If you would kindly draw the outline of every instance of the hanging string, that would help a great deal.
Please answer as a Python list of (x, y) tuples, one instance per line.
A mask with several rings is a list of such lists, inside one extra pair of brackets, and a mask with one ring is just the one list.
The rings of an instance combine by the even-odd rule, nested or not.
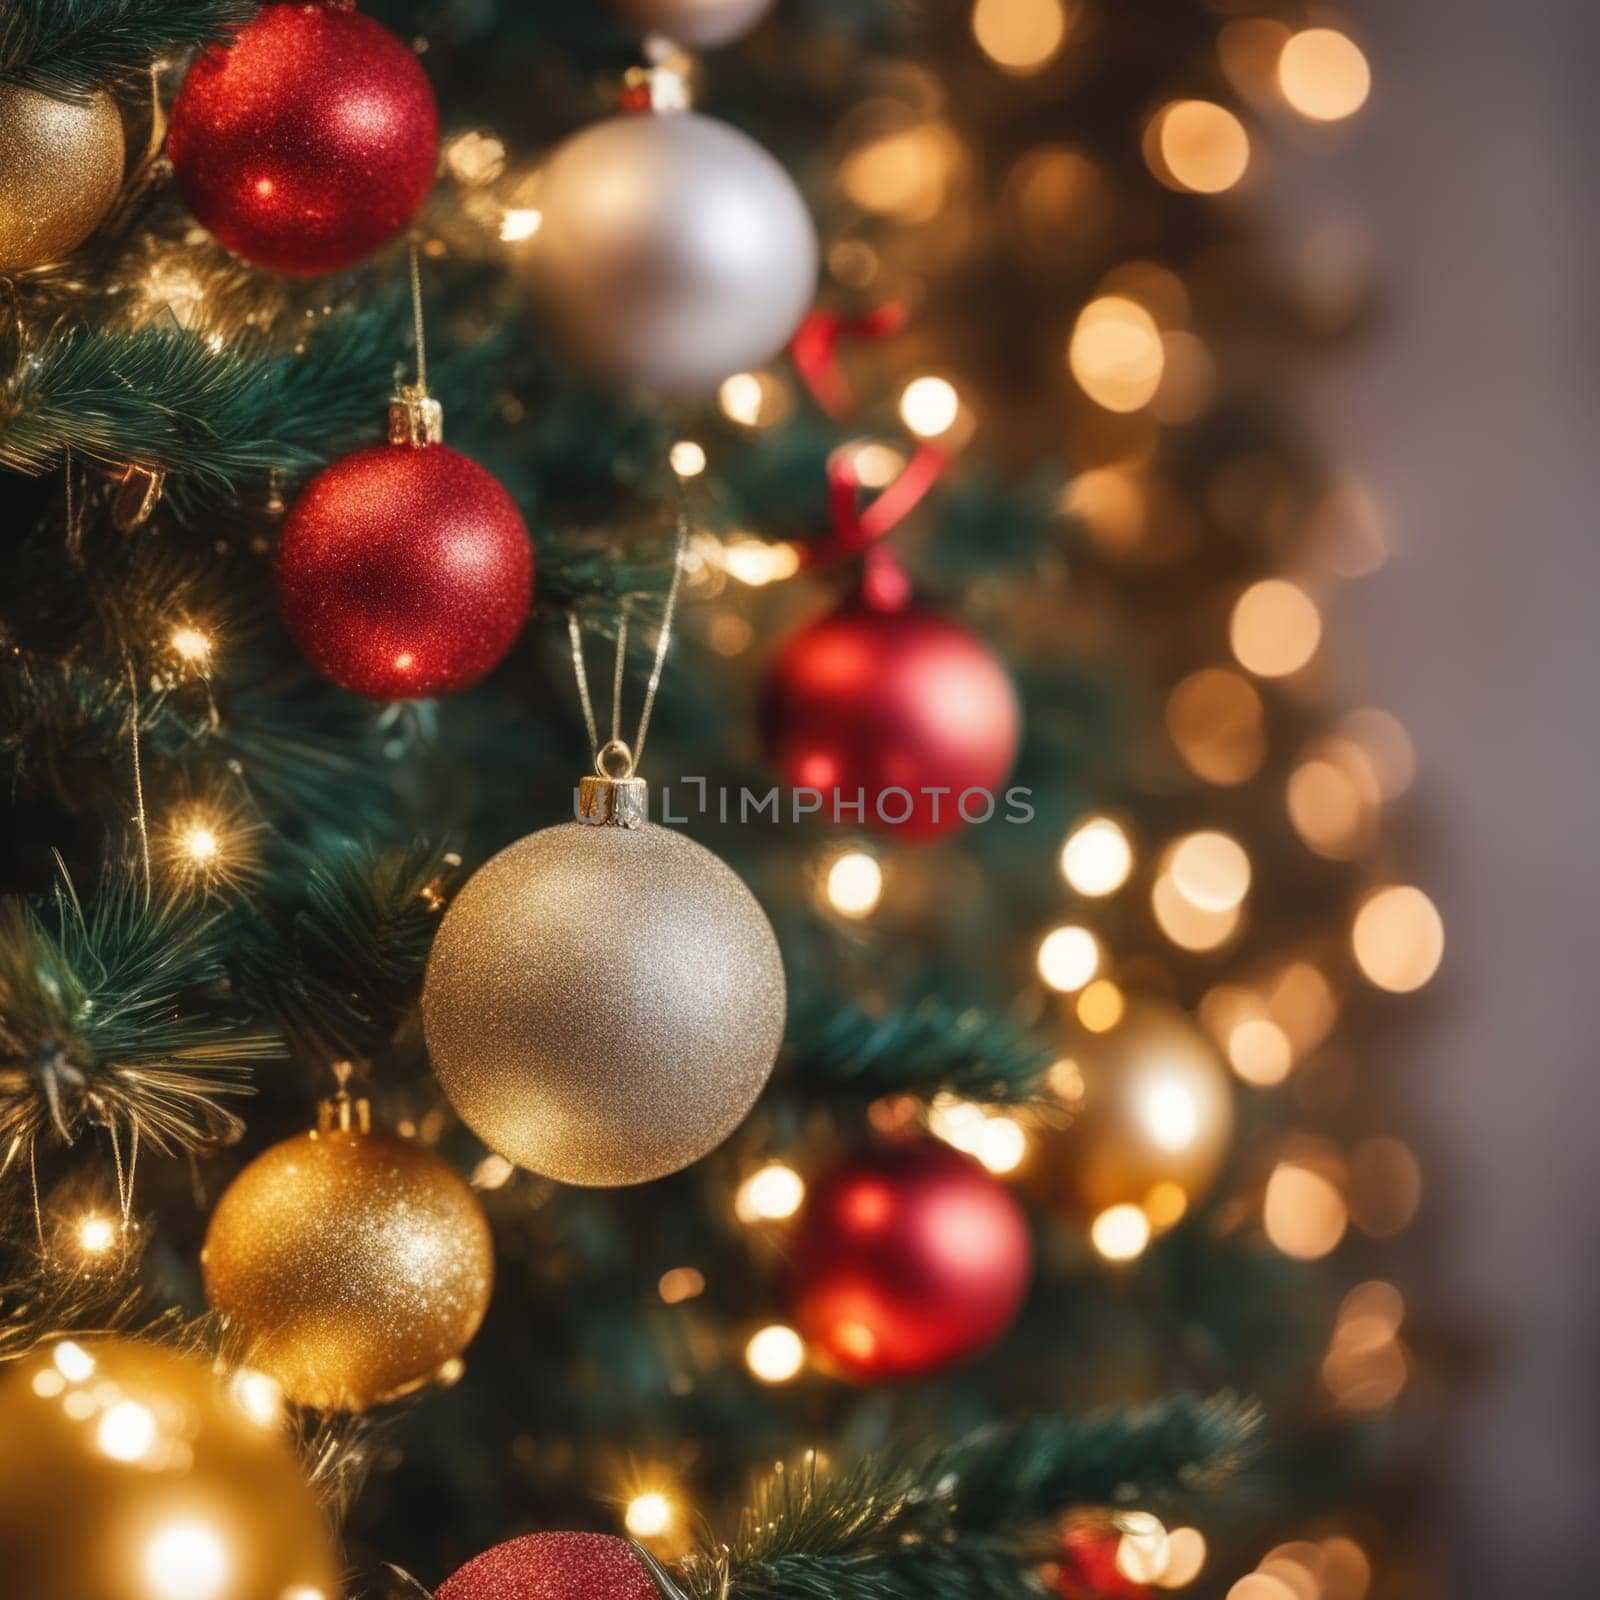
[(136, 822), (140, 838), (143, 867), (145, 905), (149, 906), (152, 890), (152, 871), (147, 817), (142, 776), (142, 765), (140, 747), (140, 713), (137, 674), (131, 656), (125, 656), (131, 699), (130, 736), (136, 806)]
[[(610, 740), (602, 746), (584, 658), (581, 622), (575, 607), (566, 612), (575, 680), (596, 770), (606, 777), (631, 776), (642, 758), (672, 636), (673, 625), (682, 585), (689, 530), (687, 496), (681, 479), (676, 477), (676, 527), (672, 575), (664, 605), (653, 660), (644, 695), (637, 730), (631, 745), (620, 737), (629, 619), (629, 604), (624, 600), (619, 613), (614, 664)], [(608, 769), (611, 762), (619, 762), (623, 770), (615, 772)]]
[(419, 253), (415, 237), (409, 244), (409, 272), (416, 358), (416, 389), (425, 395), (427, 387), (426, 358)]
[(36, 1141), (30, 1139), (28, 1145), (29, 1167), (33, 1214), (41, 1257), (47, 1256), (48, 1252), (43, 1222), (36, 1159)]

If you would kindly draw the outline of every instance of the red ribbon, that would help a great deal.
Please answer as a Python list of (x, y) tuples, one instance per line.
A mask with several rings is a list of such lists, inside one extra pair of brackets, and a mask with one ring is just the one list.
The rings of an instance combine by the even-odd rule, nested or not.
[(791, 340), (790, 352), (798, 373), (818, 407), (831, 418), (839, 420), (855, 409), (855, 400), (837, 353), (841, 339), (881, 339), (898, 331), (906, 324), (906, 311), (898, 302), (886, 302), (863, 316), (849, 318), (821, 309), (810, 311)]

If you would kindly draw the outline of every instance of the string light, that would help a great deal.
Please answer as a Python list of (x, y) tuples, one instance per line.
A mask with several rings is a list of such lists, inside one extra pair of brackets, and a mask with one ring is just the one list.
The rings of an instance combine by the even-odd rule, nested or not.
[(734, 374), (722, 382), (719, 391), (719, 404), (725, 415), (734, 422), (749, 428), (769, 427), (782, 420), (789, 410), (788, 392), (781, 380), (768, 372), (743, 372)]
[(216, 1600), (225, 1593), (231, 1574), (231, 1564), (226, 1546), (217, 1531), (206, 1522), (186, 1521), (166, 1525), (151, 1536), (145, 1547), (141, 1574), (153, 1600)]
[(1068, 884), (1080, 894), (1090, 897), (1102, 897), (1113, 893), (1125, 883), (1131, 871), (1133, 858), (1131, 846), (1123, 829), (1111, 818), (1101, 816), (1088, 819), (1073, 830), (1063, 846), (1060, 859), (1061, 870)]
[(281, 1386), (267, 1374), (254, 1369), (242, 1368), (234, 1373), (229, 1383), (229, 1392), (237, 1408), (255, 1424), (263, 1428), (274, 1428), (282, 1422), (284, 1407), (284, 1396)]
[(170, 647), (179, 658), (187, 664), (202, 669), (210, 663), (213, 650), (213, 642), (207, 634), (192, 625), (182, 625), (175, 628), (169, 638)]
[(96, 1367), (95, 1359), (76, 1342), (68, 1340), (57, 1345), (52, 1354), (53, 1363), (63, 1378), (72, 1383), (82, 1383), (94, 1374)]
[(1125, 1512), (1115, 1520), (1121, 1533), (1114, 1559), (1115, 1568), (1120, 1575), (1137, 1584), (1151, 1584), (1166, 1568), (1168, 1561), (1168, 1533), (1161, 1521), (1148, 1512)]
[(754, 1334), (747, 1343), (745, 1357), (747, 1368), (759, 1381), (773, 1385), (787, 1383), (799, 1374), (805, 1362), (805, 1346), (798, 1333), (787, 1325), (775, 1324), (763, 1328)]
[(1227, 668), (1216, 667), (1200, 670), (1181, 681), (1169, 696), (1166, 709), (1167, 730), (1185, 764), (1202, 780), (1221, 786), (1237, 786), (1256, 774), (1265, 756), (1264, 708), (1259, 694), (1246, 678)]
[(694, 440), (680, 440), (673, 445), (669, 453), (669, 460), (672, 470), (679, 478), (686, 479), (701, 475), (707, 467), (707, 456), (702, 446)]
[(736, 1216), (745, 1223), (788, 1219), (795, 1215), (803, 1202), (806, 1190), (803, 1178), (792, 1168), (780, 1162), (771, 1162), (745, 1179), (736, 1192), (734, 1206)]
[(721, 543), (719, 555), (720, 565), (735, 580), (751, 587), (760, 587), (789, 578), (800, 569), (800, 553), (794, 545), (784, 542), (770, 542), (751, 535), (736, 535)]
[(1217, 831), (1205, 830), (1189, 834), (1176, 843), (1170, 853), (1167, 868), (1176, 891), (1199, 910), (1211, 912), (1229, 912), (1240, 904), (1248, 891), (1251, 878), (1250, 862), (1243, 848), (1229, 835)]
[(665, 1494), (652, 1490), (637, 1495), (628, 1502), (624, 1515), (624, 1524), (628, 1532), (637, 1538), (644, 1539), (658, 1538), (670, 1530), (676, 1519), (674, 1506)]
[(1166, 1541), (1166, 1559), (1162, 1571), (1151, 1580), (1159, 1588), (1176, 1589), (1186, 1587), (1198, 1578), (1204, 1567), (1207, 1554), (1206, 1542), (1202, 1533), (1193, 1527), (1182, 1527), (1169, 1530)]
[(1090, 1238), (1095, 1249), (1108, 1261), (1121, 1262), (1131, 1261), (1143, 1253), (1151, 1238), (1151, 1224), (1144, 1211), (1136, 1205), (1125, 1203), (1112, 1206), (1098, 1214), (1091, 1223)]
[(1069, 925), (1052, 930), (1042, 941), (1037, 952), (1037, 966), (1040, 976), (1049, 987), (1063, 993), (1072, 993), (1084, 987), (1097, 973), (1101, 960), (1100, 946), (1094, 935), (1084, 927)]
[(155, 1450), (159, 1435), (156, 1417), (149, 1408), (135, 1401), (127, 1400), (112, 1405), (102, 1414), (96, 1432), (96, 1445), (103, 1454), (119, 1462), (132, 1463), (145, 1459)]
[(658, 1281), (657, 1291), (664, 1304), (677, 1304), (697, 1297), (705, 1291), (705, 1277), (696, 1268), (680, 1267), (667, 1270)]
[(883, 890), (883, 869), (875, 857), (863, 851), (850, 851), (836, 857), (828, 867), (824, 881), (824, 891), (828, 904), (840, 915), (854, 919), (869, 917), (880, 903)]
[(1111, 980), (1102, 978), (1092, 981), (1080, 992), (1076, 1005), (1076, 1015), (1081, 1026), (1093, 1033), (1108, 1032), (1120, 1022), (1126, 1010), (1126, 1001), (1121, 989)]
[(117, 1229), (109, 1219), (96, 1215), (91, 1215), (80, 1220), (75, 1231), (78, 1245), (86, 1254), (100, 1254), (111, 1248), (116, 1238)]
[(960, 413), (960, 399), (953, 385), (942, 377), (924, 376), (912, 380), (903, 391), (899, 408), (901, 417), (908, 430), (919, 437), (930, 439), (946, 433), (953, 427)]
[(539, 230), (543, 222), (542, 212), (532, 208), (512, 208), (506, 210), (502, 217), (499, 230), (499, 237), (502, 242), (511, 243), (523, 242), (533, 237)]
[(1263, 1205), (1263, 1226), (1271, 1243), (1283, 1254), (1297, 1260), (1315, 1260), (1327, 1255), (1339, 1244), (1346, 1230), (1348, 1214), (1344, 1199), (1332, 1179), (1323, 1172), (1297, 1161), (1280, 1161), (1267, 1182)]

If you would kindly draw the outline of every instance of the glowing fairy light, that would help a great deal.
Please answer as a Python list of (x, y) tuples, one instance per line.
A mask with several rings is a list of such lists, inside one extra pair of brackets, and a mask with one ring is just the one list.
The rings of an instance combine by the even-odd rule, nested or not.
[(1060, 856), (1061, 871), (1069, 885), (1080, 894), (1090, 897), (1101, 897), (1113, 893), (1126, 882), (1132, 867), (1132, 850), (1125, 832), (1115, 821), (1107, 817), (1092, 817), (1076, 827), (1066, 840)]
[(745, 1358), (749, 1371), (761, 1382), (774, 1385), (790, 1382), (801, 1371), (805, 1360), (805, 1347), (800, 1335), (792, 1328), (780, 1323), (762, 1328), (752, 1336), (746, 1345)]
[(750, 1175), (739, 1187), (735, 1196), (735, 1213), (739, 1220), (747, 1223), (788, 1219), (799, 1210), (806, 1192), (804, 1180), (795, 1170), (780, 1162), (772, 1162)]
[(799, 570), (800, 561), (799, 552), (794, 545), (784, 542), (772, 542), (748, 535), (734, 535), (723, 543), (718, 554), (721, 567), (737, 581), (752, 587), (759, 587), (791, 577)]
[(78, 1344), (69, 1340), (57, 1345), (53, 1353), (53, 1362), (62, 1377), (72, 1383), (82, 1383), (95, 1373), (96, 1367), (95, 1359)]
[(180, 837), (181, 847), (191, 862), (203, 867), (212, 865), (221, 853), (220, 839), (214, 829), (204, 824), (196, 823), (184, 829)]
[(706, 454), (702, 446), (693, 440), (680, 440), (671, 447), (669, 459), (672, 470), (680, 478), (691, 478), (699, 475), (705, 471), (707, 464)]
[(170, 647), (184, 663), (202, 669), (209, 664), (213, 651), (213, 641), (206, 633), (190, 625), (182, 625), (174, 629), (169, 638)]
[(666, 1495), (658, 1491), (647, 1491), (632, 1498), (625, 1509), (624, 1522), (627, 1531), (635, 1537), (643, 1539), (658, 1538), (669, 1530), (676, 1520), (675, 1508)]
[(1090, 1225), (1090, 1241), (1104, 1259), (1122, 1263), (1137, 1258), (1148, 1245), (1152, 1231), (1150, 1221), (1139, 1206), (1124, 1203), (1112, 1206), (1098, 1214)]
[(1082, 988), (1097, 974), (1101, 960), (1100, 946), (1094, 935), (1087, 929), (1077, 926), (1062, 926), (1050, 932), (1040, 944), (1037, 955), (1037, 966), (1041, 977), (1049, 987), (1063, 993), (1072, 993)]
[(825, 893), (828, 903), (835, 912), (850, 918), (865, 918), (877, 908), (883, 892), (883, 870), (876, 858), (864, 851), (851, 851), (840, 855), (829, 866), (825, 880)]
[(1371, 85), (1371, 72), (1364, 54), (1351, 39), (1334, 29), (1322, 27), (1303, 30), (1286, 41), (1278, 60), (1278, 84), (1287, 103), (1308, 120), (1323, 122), (1339, 121), (1352, 115), (1367, 101)]
[(500, 224), (499, 237), (502, 242), (513, 243), (523, 242), (533, 237), (542, 225), (543, 217), (539, 210), (531, 208), (513, 208), (505, 211)]
[(133, 1463), (147, 1458), (154, 1450), (159, 1438), (159, 1431), (155, 1415), (149, 1408), (135, 1401), (128, 1400), (112, 1405), (102, 1416), (96, 1431), (96, 1445), (103, 1454), (118, 1462)]
[(1105, 409), (1119, 413), (1135, 412), (1150, 402), (1160, 385), (1165, 365), (1165, 350), (1158, 326), (1146, 307), (1122, 295), (1104, 295), (1090, 302), (1077, 317), (1066, 356), (1071, 373), (1089, 398)]
[(282, 1388), (273, 1378), (258, 1370), (243, 1368), (234, 1374), (229, 1384), (230, 1395), (241, 1412), (257, 1425), (264, 1428), (274, 1428), (282, 1421), (284, 1401)]
[(83, 1218), (75, 1229), (78, 1246), (86, 1253), (92, 1255), (101, 1254), (111, 1248), (116, 1238), (116, 1227), (109, 1219), (95, 1215)]
[(217, 1600), (226, 1593), (233, 1567), (226, 1545), (215, 1528), (201, 1521), (186, 1521), (167, 1524), (152, 1535), (145, 1546), (140, 1570), (151, 1600)]
[(1423, 891), (1413, 886), (1393, 885), (1374, 890), (1359, 906), (1352, 928), (1352, 947), (1359, 968), (1372, 985), (1392, 993), (1407, 993), (1424, 985), (1435, 974), (1444, 954), (1444, 926), (1436, 907)]
[(923, 376), (911, 381), (902, 393), (899, 412), (909, 431), (921, 438), (932, 439), (949, 431), (957, 420), (960, 410), (960, 399), (954, 387), (945, 379), (934, 376)]

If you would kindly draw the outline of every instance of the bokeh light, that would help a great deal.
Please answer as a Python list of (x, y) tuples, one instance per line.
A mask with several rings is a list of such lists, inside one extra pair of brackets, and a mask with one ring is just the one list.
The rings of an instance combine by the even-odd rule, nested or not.
[(1262, 703), (1258, 692), (1246, 678), (1229, 668), (1206, 668), (1182, 680), (1170, 694), (1166, 709), (1167, 730), (1184, 762), (1201, 779), (1220, 786), (1235, 786), (1245, 782), (1259, 770), (1266, 751)]
[(972, 12), (972, 29), (978, 45), (995, 65), (1008, 72), (1024, 76), (1042, 70), (1058, 54), (1068, 34), (1070, 17), (1062, 0), (976, 0)]
[(1109, 411), (1127, 413), (1139, 410), (1149, 402), (1160, 387), (1165, 357), (1161, 334), (1151, 313), (1136, 301), (1119, 295), (1104, 295), (1088, 303), (1078, 316), (1068, 347), (1068, 364), (1073, 376), (1090, 399)]
[(1352, 948), (1361, 973), (1376, 987), (1394, 993), (1408, 993), (1421, 987), (1434, 975), (1442, 959), (1444, 947), (1443, 923), (1431, 900), (1417, 887), (1399, 885), (1376, 889), (1364, 898), (1357, 911), (1352, 928)]
[(960, 398), (954, 386), (946, 379), (936, 376), (922, 376), (911, 381), (904, 389), (899, 406), (901, 417), (909, 431), (920, 437), (931, 439), (947, 433), (955, 424), (960, 414)]
[(1301, 669), (1314, 655), (1321, 638), (1321, 619), (1315, 603), (1303, 589), (1286, 579), (1265, 579), (1250, 586), (1237, 600), (1230, 619), (1230, 644), (1237, 661), (1249, 671), (1261, 677), (1274, 678), (1288, 675)]
[(798, 1172), (781, 1162), (771, 1162), (751, 1174), (739, 1187), (735, 1195), (735, 1213), (739, 1220), (748, 1223), (786, 1219), (795, 1215), (803, 1202), (806, 1190), (804, 1180)]
[(638, 1539), (658, 1538), (671, 1528), (676, 1519), (674, 1507), (666, 1495), (659, 1491), (647, 1491), (634, 1496), (627, 1504), (624, 1515), (624, 1524), (628, 1532)]
[(1156, 177), (1170, 188), (1200, 194), (1218, 194), (1238, 184), (1250, 164), (1250, 142), (1242, 122), (1231, 112), (1214, 102), (1192, 99), (1172, 102), (1159, 110), (1148, 127), (1144, 144), (1147, 163)]
[(1047, 985), (1059, 992), (1072, 993), (1080, 989), (1096, 975), (1101, 961), (1101, 951), (1098, 941), (1090, 931), (1080, 926), (1068, 925), (1052, 930), (1041, 942), (1037, 956), (1038, 971)]
[(798, 1375), (805, 1363), (805, 1346), (799, 1334), (787, 1325), (775, 1324), (763, 1328), (754, 1334), (747, 1343), (745, 1355), (747, 1368), (759, 1381), (774, 1385), (788, 1382)]
[(1112, 1206), (1098, 1214), (1091, 1223), (1090, 1232), (1091, 1243), (1104, 1259), (1117, 1262), (1131, 1261), (1143, 1253), (1150, 1241), (1152, 1230), (1150, 1221), (1143, 1209), (1136, 1205), (1124, 1203)]
[(1298, 32), (1285, 43), (1278, 61), (1278, 80), (1283, 96), (1292, 108), (1310, 120), (1322, 122), (1338, 121), (1354, 114), (1367, 101), (1371, 84), (1370, 68), (1364, 55), (1351, 39), (1336, 30), (1318, 26)]
[(1291, 1159), (1278, 1164), (1267, 1182), (1263, 1206), (1263, 1224), (1269, 1240), (1283, 1254), (1297, 1260), (1313, 1260), (1328, 1255), (1343, 1238), (1349, 1218), (1344, 1198), (1331, 1178), (1318, 1168)]
[(883, 893), (883, 870), (877, 859), (865, 851), (850, 851), (839, 855), (828, 866), (824, 881), (824, 892), (829, 906), (840, 915), (852, 919), (866, 918), (877, 908)]
[(1193, 905), (1204, 911), (1223, 912), (1232, 910), (1242, 902), (1250, 886), (1251, 870), (1249, 859), (1241, 845), (1229, 835), (1215, 830), (1203, 830), (1187, 835), (1176, 843), (1170, 853), (1166, 868), (1177, 891)]
[(1126, 882), (1132, 867), (1132, 849), (1126, 834), (1119, 824), (1109, 817), (1095, 816), (1079, 824), (1067, 838), (1060, 855), (1060, 866), (1067, 883), (1078, 893), (1087, 897), (1102, 897), (1113, 893)]

